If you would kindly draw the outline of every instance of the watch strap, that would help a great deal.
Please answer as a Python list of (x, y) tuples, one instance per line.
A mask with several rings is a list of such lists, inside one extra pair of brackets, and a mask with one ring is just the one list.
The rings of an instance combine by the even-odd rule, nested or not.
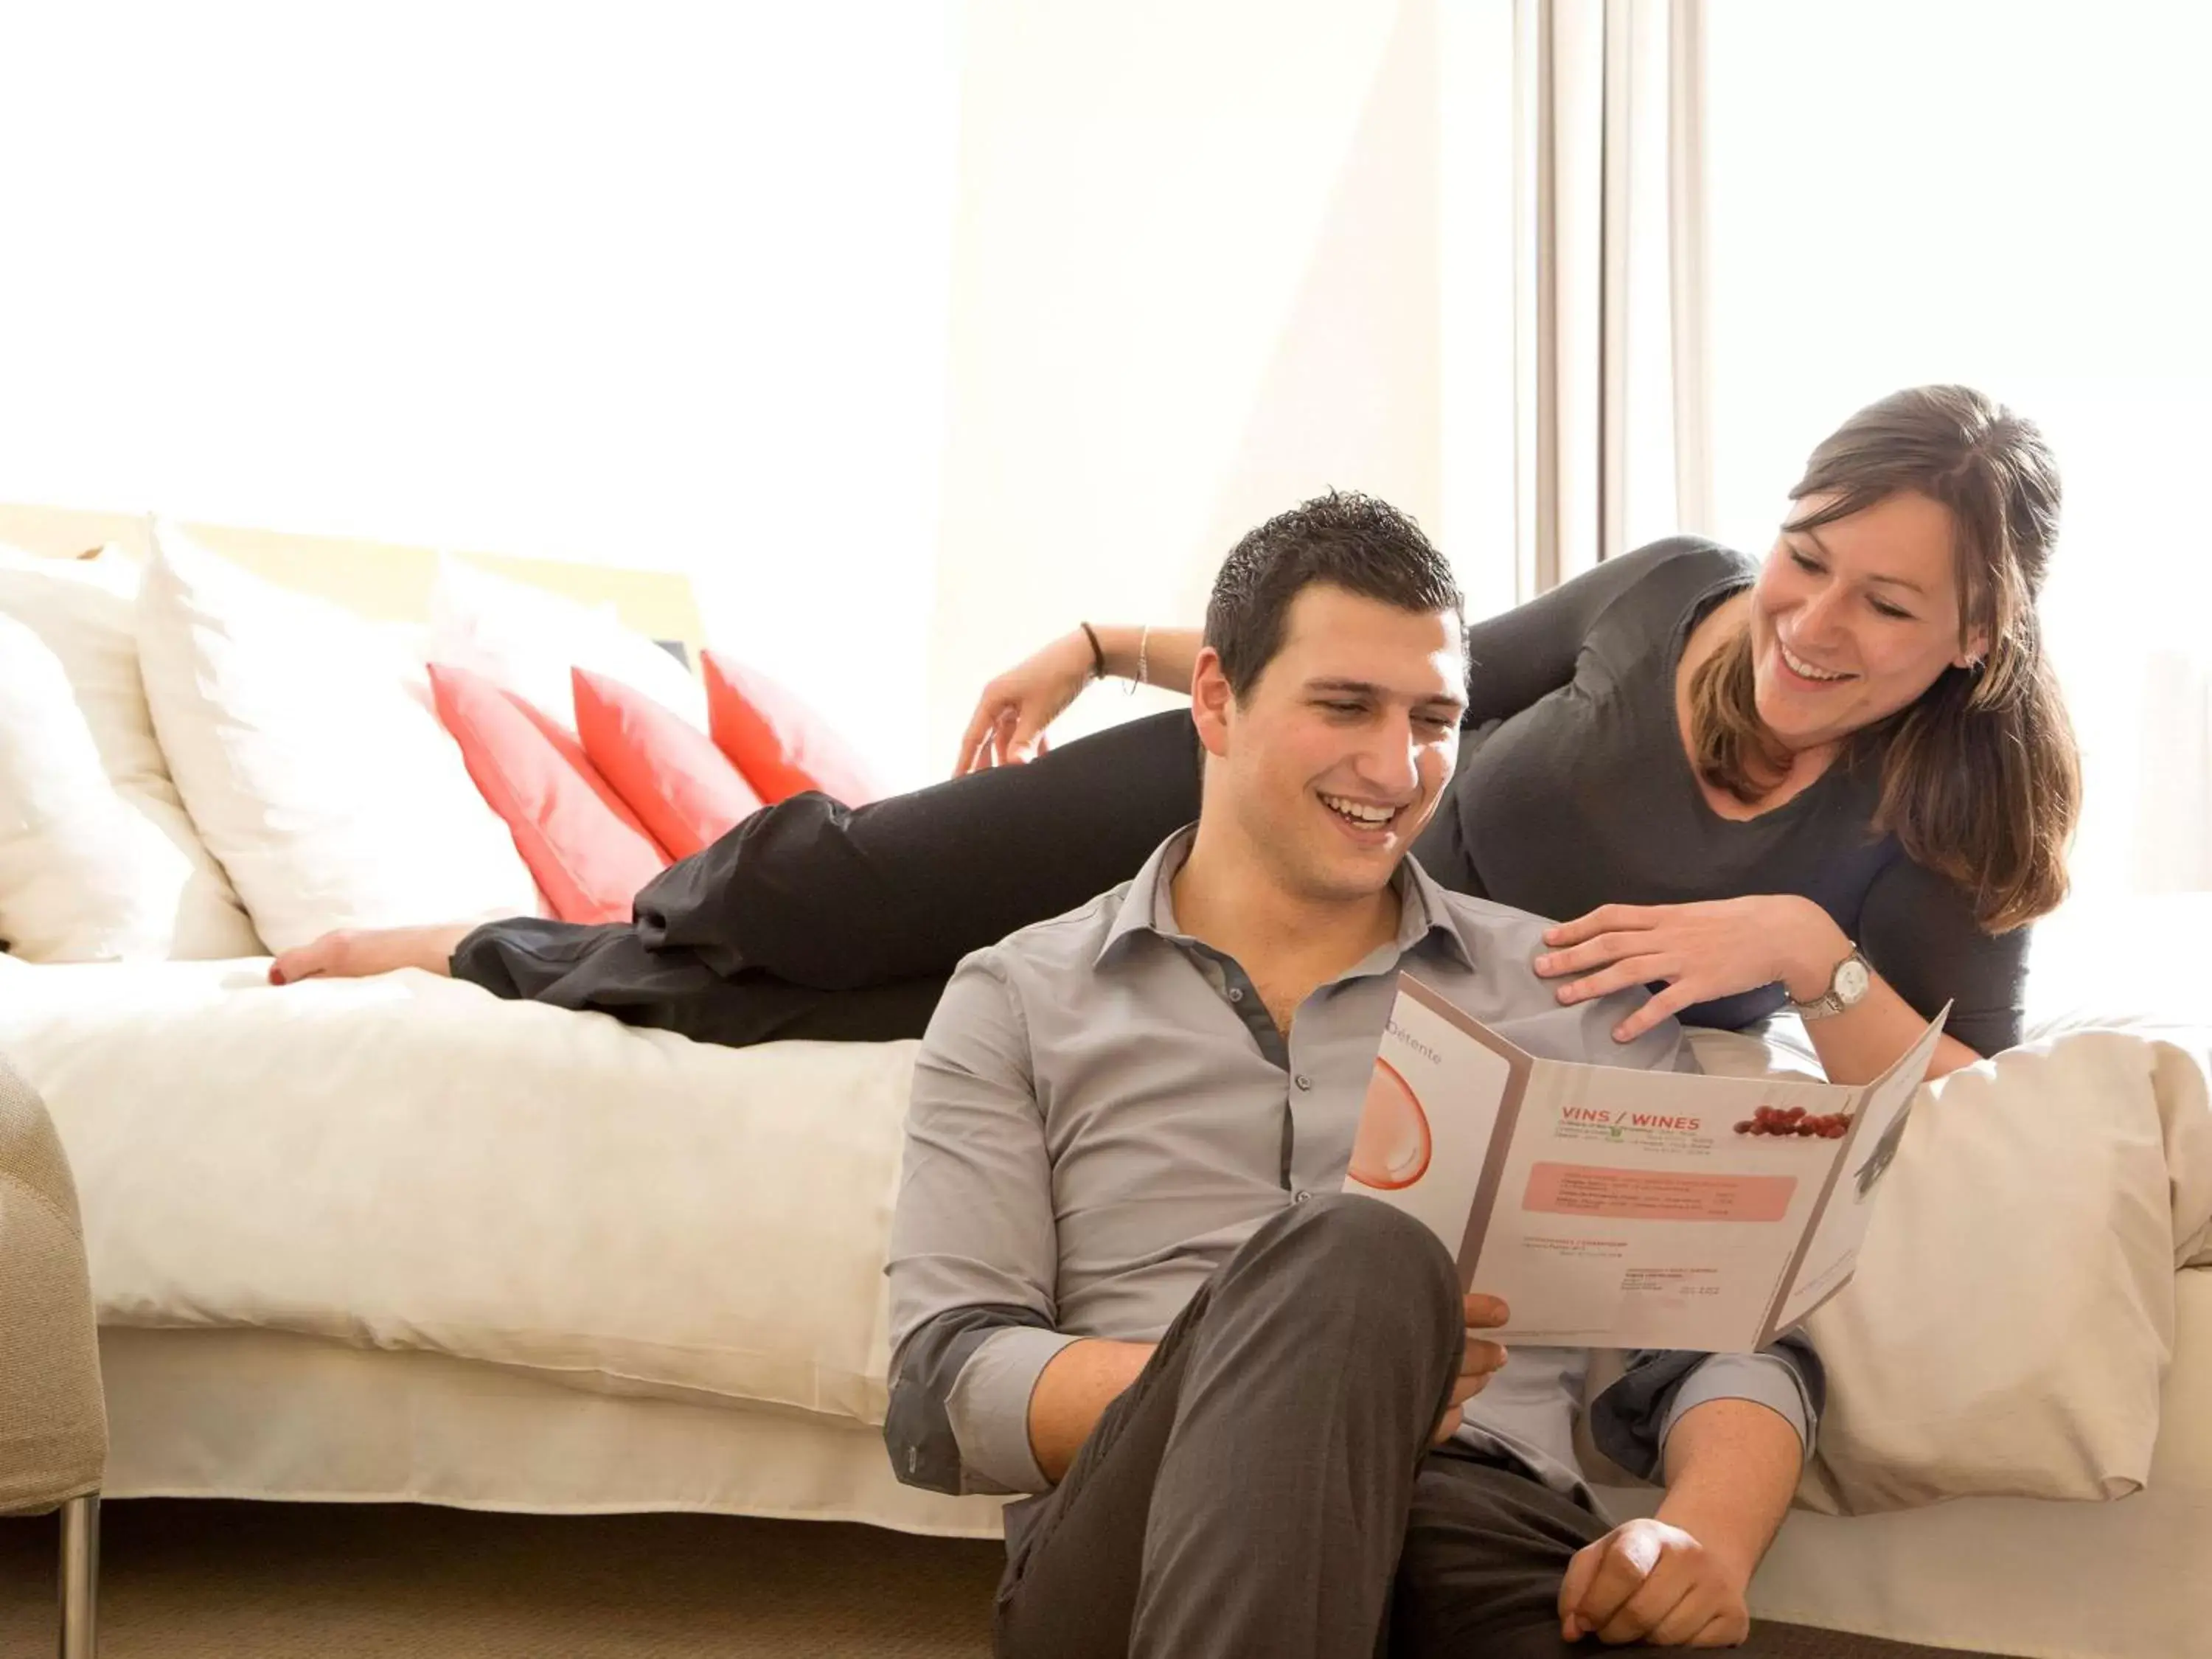
[(1831, 971), (1828, 988), (1820, 996), (1801, 1002), (1785, 996), (1788, 1007), (1803, 1019), (1817, 1019), (1843, 1013), (1862, 999), (1855, 998), (1846, 1002), (1837, 988), (1837, 983), (1844, 968), (1856, 961), (1871, 980), (1872, 966), (1854, 942), (1848, 952)]

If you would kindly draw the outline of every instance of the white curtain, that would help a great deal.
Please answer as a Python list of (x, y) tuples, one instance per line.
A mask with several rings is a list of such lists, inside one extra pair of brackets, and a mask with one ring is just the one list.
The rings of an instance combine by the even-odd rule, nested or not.
[(1516, 405), (1518, 597), (1527, 598), (1647, 540), (1679, 530), (1706, 530), (1711, 519), (1703, 100), (1704, 0), (1516, 0)]
[(2130, 1), (2099, 10), (2010, 0), (1707, 0), (1711, 413), (1717, 533), (1741, 544), (1763, 544), (1810, 447), (1858, 406), (1904, 386), (1952, 380), (1978, 386), (2039, 422), (2052, 443), (2065, 484), (2064, 522), (2041, 608), (2048, 641), (2083, 744), (2086, 810), (2071, 867), (2081, 895), (2212, 888), (2212, 538), (2197, 483), (2212, 448), (2212, 319), (2202, 276), (2212, 251), (2212, 107), (2203, 96), (2203, 64), (2212, 55), (2212, 10)]
[[(1458, 304), (1493, 308), (1510, 293), (1513, 339), (1481, 365), (1512, 382), (1512, 410), (1477, 436), (1511, 435), (1512, 581), (1478, 586), (1477, 612), (1528, 598), (1656, 536), (1686, 529), (1762, 550), (1810, 448), (1856, 408), (1902, 386), (1953, 379), (1980, 386), (2043, 425), (2067, 479), (2066, 527), (2042, 611), (2083, 745), (2088, 796), (2073, 868), (2081, 894), (2212, 888), (2212, 650), (2202, 642), (2212, 599), (2212, 535), (2188, 488), (2212, 447), (2212, 318), (2197, 278), (2212, 251), (2212, 198), (2201, 177), (2212, 127), (2197, 82), (2212, 44), (2212, 12), (2130, 3), (2091, 30), (2075, 8), (1996, 0), (1517, 0), (1489, 44), (1513, 58), (1510, 204), (1482, 199), (1492, 228), (1511, 214), (1510, 283), (1449, 282)], [(1498, 92), (1460, 69), (1450, 82), (1462, 97)], [(1501, 482), (1455, 453), (1454, 476)]]

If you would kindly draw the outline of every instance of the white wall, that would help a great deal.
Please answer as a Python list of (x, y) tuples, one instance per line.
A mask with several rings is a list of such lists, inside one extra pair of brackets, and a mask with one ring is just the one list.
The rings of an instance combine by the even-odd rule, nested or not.
[(0, 500), (170, 511), (205, 520), (677, 568), (694, 576), (712, 635), (798, 685), (899, 773), (919, 765), (921, 678), (937, 526), (956, 114), (956, 7), (948, 0), (564, 8), (447, 2), (342, 9), (222, 3), (0, 7)]
[(1439, 179), (1441, 538), (1465, 592), (1470, 617), (1486, 617), (1511, 607), (1520, 599), (1520, 456), (1517, 450), (1518, 352), (1516, 214), (1523, 204), (1515, 176), (1519, 81), (1515, 6), (1502, 0), (1443, 0), (1437, 21), (1441, 114)]
[[(1273, 513), (1331, 486), (1380, 494), (1437, 528), (1440, 514), (1437, 0), (1346, 5), (1333, 0), (1130, 0), (1109, 7), (975, 0), (966, 14), (942, 564), (930, 645), (930, 757), (946, 767), (982, 680), (1079, 619), (1199, 621), (1213, 570), (1239, 534)], [(1070, 733), (1155, 703), (1096, 690), (1068, 717)]]
[[(964, 0), (533, 8), (473, 0), (353, 10), (210, 3), (0, 9), (0, 500), (171, 512), (215, 521), (672, 568), (695, 578), (712, 635), (794, 684), (862, 741), (898, 782), (939, 775), (983, 678), (1079, 617), (1196, 620), (1218, 560), (1244, 528), (1328, 486), (1371, 490), (1443, 526), (1441, 264), (1510, 302), (1510, 275), (1481, 219), (1510, 206), (1480, 145), (1510, 143), (1504, 104), (1440, 137), (1439, 47), (1499, 67), (1500, 8), (1439, 21), (1440, 0), (1140, 0), (1109, 6)], [(1462, 398), (1462, 443), (1510, 485), (1510, 383)], [(1510, 365), (1510, 304), (1493, 329), (1457, 335), (1455, 386), (1492, 386), (1484, 366)], [(1094, 693), (1071, 731), (1147, 705)], [(1443, 167), (1455, 169), (1453, 229), (1438, 210)]]

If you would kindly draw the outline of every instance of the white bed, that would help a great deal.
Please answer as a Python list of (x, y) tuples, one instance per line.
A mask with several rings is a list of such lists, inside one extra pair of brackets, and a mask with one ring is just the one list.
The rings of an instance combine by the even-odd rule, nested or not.
[(284, 1333), (247, 1329), (155, 1330), (109, 1328), (100, 1346), (112, 1429), (108, 1497), (216, 1497), (295, 1501), (423, 1502), (489, 1510), (561, 1514), (672, 1510), (872, 1523), (926, 1534), (997, 1536), (997, 1502), (951, 1498), (896, 1483), (877, 1428), (848, 1419), (737, 1405), (582, 1391), (532, 1373), (432, 1352), (362, 1349)]
[[(853, 1424), (722, 1406), (587, 1395), (533, 1376), (434, 1354), (365, 1351), (271, 1332), (112, 1330), (101, 1344), (113, 1433), (108, 1495), (240, 1498), (300, 1501), (410, 1501), (552, 1514), (664, 1510), (869, 1522), (927, 1534), (995, 1536), (995, 1504), (899, 1486), (873, 1430)], [(2182, 1350), (2168, 1382), (2166, 1415), (2149, 1488), (2112, 1504), (1973, 1498), (1921, 1510), (1846, 1519), (1799, 1511), (1791, 1516), (1753, 1587), (1758, 1616), (1909, 1641), (2055, 1659), (2182, 1659), (2207, 1651), (2208, 1552), (2212, 1526), (2212, 1271), (2183, 1274)], [(1622, 1514), (1650, 1504), (1650, 1492), (1609, 1493)]]
[[(880, 1277), (911, 1045), (775, 1045), (740, 1053), (494, 998), (422, 974), (267, 988), (264, 960), (30, 965), (0, 956), (0, 1045), (46, 1095), (76, 1170), (87, 1218), (113, 1441), (107, 1495), (422, 1502), (557, 1513), (662, 1509), (859, 1522), (928, 1534), (993, 1535), (1000, 1504), (921, 1493), (894, 1480), (879, 1438), (888, 1344)], [(2053, 1206), (2046, 1222), (2136, 1276), (2080, 1312), (2128, 1344), (2123, 1387), (2081, 1401), (2014, 1398), (2022, 1467), (1974, 1466), (1968, 1490), (2142, 1492), (2111, 1503), (1979, 1497), (1885, 1514), (1794, 1514), (1753, 1589), (1760, 1614), (1919, 1642), (2066, 1659), (2163, 1659), (2212, 1650), (2212, 1597), (2195, 1565), (2212, 1555), (2212, 1430), (2197, 1402), (2212, 1391), (2212, 1269), (2174, 1270), (2212, 1225), (2212, 1114), (2203, 1104), (2212, 996), (2186, 945), (2212, 925), (2212, 896), (2197, 895), (2187, 926), (2162, 902), (2083, 908), (2040, 934), (2031, 1006), (2039, 1035), (2118, 1024), (2184, 1036), (2185, 1100), (2114, 1096), (2045, 1135), (2045, 1158), (2078, 1145), (2091, 1182), (2126, 1177), (2139, 1239), (2130, 1270), (2090, 1205)], [(215, 531), (210, 545), (389, 622), (420, 611), (427, 554)], [(537, 567), (536, 578), (624, 612), (657, 636), (696, 640), (681, 584), (635, 573)], [(53, 555), (137, 534), (133, 521), (0, 509), (0, 535)], [(1914, 1188), (1910, 1143), (1885, 1189), (1886, 1213)], [(2069, 1305), (2020, 1294), (2021, 1322)], [(1987, 1250), (1983, 1283), (2003, 1283), (2002, 1241)]]
[[(882, 1450), (880, 1256), (908, 1045), (713, 1049), (553, 1011), (502, 1003), (425, 975), (271, 992), (254, 987), (255, 963), (0, 969), (0, 1042), (46, 1080), (86, 1189), (114, 1441), (109, 1494), (421, 1502), (552, 1513), (663, 1509), (867, 1522), (926, 1534), (992, 1535), (997, 1502), (945, 1498), (899, 1486)], [(2173, 1273), (2173, 1352), (2145, 1490), (2109, 1504), (1982, 1498), (1864, 1516), (1793, 1514), (1753, 1589), (1762, 1615), (1902, 1639), (2062, 1659), (2166, 1659), (2191, 1652), (2209, 1607), (2199, 1564), (2212, 1544), (2212, 1269)], [(390, 1073), (405, 1100), (375, 1129), (361, 1112), (326, 1121), (262, 1175), (228, 1153), (195, 1176), (194, 1145), (223, 1146), (325, 1109), (325, 1096), (285, 1085), (303, 1051), (337, 1053), (315, 1027), (358, 1026), (362, 1054), (389, 1051), (401, 1024), (429, 1048)], [(449, 1069), (469, 1031), (527, 1030), (501, 1065), (546, 1071), (497, 1098), (464, 1078), (444, 1093), (422, 1073)], [(749, 1178), (739, 1148), (787, 1163), (792, 1124), (827, 1104), (837, 1126), (823, 1170)], [(622, 1273), (559, 1252), (561, 1234), (600, 1238), (620, 1229), (655, 1271), (651, 1297), (623, 1299)], [(447, 1260), (481, 1227), (484, 1260), (458, 1261), (434, 1284), (392, 1277), (391, 1239), (404, 1231)], [(591, 1182), (610, 1129), (651, 1146), (621, 1185), (661, 1199), (644, 1212)], [(411, 1174), (397, 1143), (481, 1193), (472, 1220), (395, 1194), (449, 1190)], [(162, 1084), (163, 1055), (216, 1079), (246, 1075), (252, 1050), (258, 1092), (226, 1108), (221, 1085)], [(497, 1165), (466, 1169), (471, 1149), (505, 1148), (514, 1178), (549, 1201), (507, 1207)], [(338, 1058), (325, 1085), (354, 1101), (372, 1060)], [(292, 1237), (298, 1259), (277, 1269), (261, 1255), (264, 1237)], [(678, 1164), (728, 1171), (704, 1190)], [(1649, 1489), (1614, 1494), (1624, 1511), (1650, 1502)], [(697, 1097), (690, 1116), (669, 1116), (674, 1097)], [(513, 1317), (470, 1321), (488, 1301)]]

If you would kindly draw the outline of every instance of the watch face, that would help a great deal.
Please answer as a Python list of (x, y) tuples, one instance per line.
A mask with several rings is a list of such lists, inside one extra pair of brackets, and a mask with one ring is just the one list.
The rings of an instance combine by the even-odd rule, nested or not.
[(1870, 977), (1866, 965), (1856, 957), (1845, 960), (1835, 971), (1832, 987), (1833, 994), (1848, 1006), (1863, 997), (1869, 985)]

